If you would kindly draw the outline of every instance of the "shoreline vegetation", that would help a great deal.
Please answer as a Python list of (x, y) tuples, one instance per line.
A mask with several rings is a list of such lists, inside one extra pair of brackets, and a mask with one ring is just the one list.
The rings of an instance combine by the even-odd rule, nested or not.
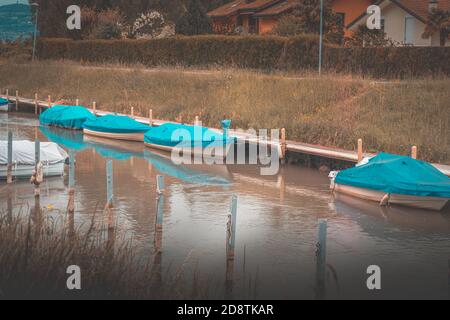
[(0, 63), (0, 72), (9, 76), (0, 78), (0, 87), (12, 91), (19, 90), (21, 96), (33, 97), (36, 91), (41, 99), (51, 94), (53, 101), (62, 101), (69, 104), (79, 99), (81, 105), (91, 105), (95, 100), (99, 110), (129, 113), (133, 106), (135, 115), (147, 117), (151, 108), (155, 118), (190, 123), (197, 115), (208, 127), (219, 127), (219, 122), (225, 118), (231, 119), (234, 128), (258, 129), (286, 128), (288, 140), (355, 150), (357, 138), (362, 138), (366, 152), (388, 152), (408, 155), (413, 144), (419, 149), (419, 158), (431, 162), (450, 164), (450, 79), (446, 77), (434, 77), (418, 79), (385, 81), (349, 75), (333, 74), (318, 75), (310, 72), (265, 72), (253, 70), (216, 68), (195, 69), (178, 67), (148, 68), (142, 65), (80, 63), (71, 61), (45, 61), (19, 63), (11, 59), (2, 59)]

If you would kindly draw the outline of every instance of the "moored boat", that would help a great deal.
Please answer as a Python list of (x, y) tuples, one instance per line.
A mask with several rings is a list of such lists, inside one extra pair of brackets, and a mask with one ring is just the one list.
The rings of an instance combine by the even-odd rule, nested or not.
[(204, 127), (195, 125), (188, 125), (169, 123), (164, 124), (158, 127), (153, 127), (144, 135), (144, 142), (147, 147), (167, 151), (193, 155), (200, 154), (206, 157), (211, 157), (222, 158), (226, 156), (233, 145), (235, 141), (235, 137), (229, 137), (227, 132), (230, 125), (230, 120), (222, 120), (223, 133)]
[(442, 210), (450, 202), (450, 179), (428, 163), (403, 156), (395, 155), (385, 153), (381, 153), (370, 159), (364, 164), (345, 170), (330, 175), (331, 179), (331, 189), (335, 192), (346, 194), (354, 197), (377, 202), (381, 205), (386, 205), (393, 204), (432, 210)]
[[(12, 162), (13, 166), (12, 171), (12, 176), (16, 178), (30, 178), (35, 168), (35, 142), (23, 140), (25, 141), (13, 141), (12, 152)], [(48, 177), (53, 176), (62, 176), (64, 173), (64, 166), (68, 155), (65, 150), (60, 147), (55, 143), (50, 142), (40, 142), (40, 160), (43, 166), (43, 174)], [(0, 141), (0, 179), (6, 179), (7, 175), (8, 154), (8, 145), (7, 141)]]
[(144, 142), (144, 135), (151, 127), (126, 116), (112, 115), (106, 115), (95, 119), (86, 121), (83, 126), (83, 131), (85, 134), (104, 138)]
[(0, 111), (6, 112), (9, 111), (9, 101), (3, 98), (0, 98)]
[(83, 129), (83, 125), (86, 121), (90, 120), (94, 121), (97, 117), (87, 109), (81, 106), (76, 106), (56, 105), (49, 108), (42, 113), (39, 118), (41, 125), (61, 127), (62, 128), (79, 130)]

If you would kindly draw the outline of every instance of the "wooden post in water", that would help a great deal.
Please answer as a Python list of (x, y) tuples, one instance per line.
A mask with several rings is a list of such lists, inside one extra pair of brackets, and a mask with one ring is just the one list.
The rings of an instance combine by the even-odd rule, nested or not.
[(43, 179), (43, 166), (40, 160), (40, 142), (37, 138), (35, 141), (35, 169), (32, 176), (30, 180), (31, 183), (35, 185), (34, 193), (35, 197), (40, 197), (40, 184), (42, 183)]
[(236, 232), (237, 210), (237, 196), (233, 194), (231, 204), (231, 212), (228, 216), (227, 228), (226, 247), (226, 281), (225, 285), (226, 295), (226, 299), (230, 298), (232, 292), (233, 286), (234, 260), (235, 254), (235, 238)]
[(19, 98), (18, 100), (19, 91), (17, 90), (16, 90), (16, 102), (15, 100), (16, 111), (18, 111)]
[(281, 130), (280, 144), (281, 148), (281, 154), (280, 156), (282, 164), (284, 164), (285, 163), (286, 155), (287, 146), (286, 141), (286, 130), (287, 129), (283, 128)]
[(157, 209), (155, 223), (155, 236), (154, 243), (155, 251), (157, 254), (161, 252), (162, 246), (162, 241), (163, 221), (163, 217), (164, 195), (164, 188), (165, 190), (164, 182), (164, 177), (161, 175), (157, 175), (156, 180), (157, 178), (157, 186), (156, 190), (157, 196)]
[(12, 158), (13, 146), (13, 136), (11, 131), (8, 131), (8, 142), (7, 159), (8, 163), (7, 164), (7, 184), (11, 184), (12, 182), (12, 162), (13, 156)]
[(34, 96), (35, 111), (35, 115), (39, 114), (38, 113), (38, 95), (36, 92)]
[(153, 111), (151, 108), (149, 111), (149, 126), (152, 126), (153, 122)]
[(134, 117), (134, 107), (131, 107), (131, 117)]
[(357, 145), (357, 149), (358, 163), (362, 161), (363, 159), (363, 143), (362, 139), (358, 139)]
[(325, 299), (326, 293), (326, 257), (327, 235), (327, 219), (319, 219), (318, 223), (317, 232), (316, 257), (316, 299), (320, 300)]
[(195, 116), (195, 118), (194, 125), (197, 126), (199, 125), (199, 116)]
[(48, 95), (48, 107), (51, 108), (51, 95)]
[(112, 160), (107, 160), (106, 169), (107, 190), (107, 197), (106, 208), (112, 208), (113, 206), (113, 165)]
[(94, 101), (92, 105), (93, 109), (93, 113), (95, 116), (96, 112), (96, 102)]
[(68, 201), (67, 212), (71, 215), (73, 215), (75, 210), (75, 159), (74, 152), (73, 150), (69, 150), (69, 197)]
[(79, 106), (80, 104), (79, 103), (79, 99), (77, 98), (75, 102), (75, 106)]
[(6, 101), (7, 99), (9, 103), (9, 89), (6, 89)]
[(413, 159), (417, 159), (417, 146), (412, 146), (411, 151), (411, 156)]

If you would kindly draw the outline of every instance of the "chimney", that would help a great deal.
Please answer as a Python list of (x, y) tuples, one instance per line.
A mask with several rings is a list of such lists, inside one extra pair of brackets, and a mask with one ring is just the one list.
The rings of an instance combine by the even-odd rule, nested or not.
[(429, 13), (431, 13), (435, 10), (438, 9), (438, 0), (429, 0), (429, 6), (428, 4)]

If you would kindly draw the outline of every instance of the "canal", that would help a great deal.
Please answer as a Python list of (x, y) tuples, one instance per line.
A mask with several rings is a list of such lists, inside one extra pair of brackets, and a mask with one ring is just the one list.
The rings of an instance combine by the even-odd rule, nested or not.
[[(36, 136), (42, 141), (55, 141), (66, 149), (70, 146), (76, 153), (75, 179), (76, 191), (75, 225), (82, 226), (94, 219), (103, 219), (102, 212), (106, 199), (106, 160), (113, 159), (114, 195), (114, 216), (119, 231), (125, 238), (132, 239), (143, 259), (150, 259), (152, 255), (156, 206), (156, 175), (164, 175), (166, 183), (162, 248), (162, 275), (179, 272), (181, 267), (188, 283), (191, 274), (197, 274), (210, 284), (210, 298), (223, 298), (226, 269), (226, 225), (233, 193), (238, 196), (236, 245), (234, 267), (233, 298), (284, 299), (314, 298), (316, 233), (318, 219), (328, 219), (327, 276), (327, 297), (340, 299), (353, 298), (427, 298), (449, 299), (450, 215), (441, 213), (393, 207), (382, 208), (375, 204), (344, 197), (335, 198), (330, 191), (327, 174), (316, 170), (297, 166), (284, 166), (277, 176), (260, 176), (258, 167), (253, 165), (192, 166), (177, 166), (170, 162), (169, 154), (152, 152), (141, 144), (88, 138), (77, 132), (39, 127), (39, 120), (28, 114), (0, 114), (0, 140), (6, 140), (8, 129), (13, 132), (15, 140), (34, 140)], [(68, 177), (47, 178), (42, 185), (40, 205), (44, 213), (56, 217), (65, 215), (68, 198)], [(26, 180), (14, 182), (11, 202), (7, 200), (6, 183), (0, 181), (0, 214), (6, 214), (8, 203), (12, 203), (14, 215), (26, 211), (34, 205), (33, 186)], [(379, 292), (366, 289), (367, 267), (371, 265), (379, 265), (382, 273), (382, 288)]]

